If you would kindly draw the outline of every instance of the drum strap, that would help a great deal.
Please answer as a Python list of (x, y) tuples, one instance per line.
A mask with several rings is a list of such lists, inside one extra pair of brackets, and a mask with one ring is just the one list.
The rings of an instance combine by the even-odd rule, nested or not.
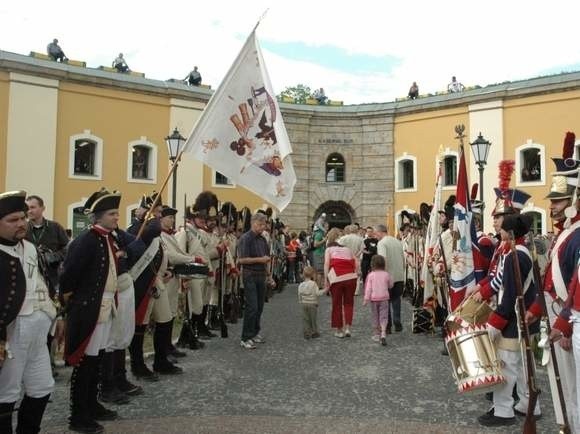
[(200, 243), (204, 249), (206, 249), (208, 245), (208, 242), (200, 235), (199, 231), (195, 229), (192, 227), (188, 227), (187, 232), (189, 233), (197, 239)]
[(129, 271), (129, 272), (134, 282), (140, 276), (145, 269), (151, 262), (156, 255), (159, 248), (160, 242), (160, 238), (156, 237), (151, 243), (147, 249), (144, 253)]

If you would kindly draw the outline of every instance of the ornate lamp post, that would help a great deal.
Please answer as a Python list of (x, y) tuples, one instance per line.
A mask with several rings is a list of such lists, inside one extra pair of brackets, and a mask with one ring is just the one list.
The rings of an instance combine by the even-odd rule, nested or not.
[[(480, 199), (483, 203), (484, 192), (483, 191), (483, 173), (487, 160), (491, 143), (482, 136), (481, 131), (478, 136), (474, 142), (470, 143), (475, 162), (478, 167), (479, 173), (479, 187)], [(483, 213), (482, 215), (482, 228), (483, 226)]]
[[(172, 134), (165, 138), (166, 143), (168, 148), (169, 158), (172, 163), (175, 164), (177, 156), (179, 155), (179, 152), (186, 139), (181, 135), (177, 128), (175, 128)], [(175, 208), (176, 206), (177, 174), (177, 166), (173, 172), (172, 181), (172, 207)]]

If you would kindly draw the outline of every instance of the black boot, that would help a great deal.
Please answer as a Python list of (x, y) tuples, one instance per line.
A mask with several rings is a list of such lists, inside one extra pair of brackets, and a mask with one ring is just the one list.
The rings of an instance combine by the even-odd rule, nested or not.
[(201, 339), (208, 339), (218, 336), (211, 332), (206, 325), (206, 321), (208, 314), (208, 305), (205, 305), (202, 310), (202, 314), (197, 316), (197, 320), (196, 322), (198, 334)]
[(217, 315), (217, 306), (213, 305), (208, 305), (207, 314), (207, 325), (210, 330), (219, 330), (220, 326)]
[(113, 352), (105, 352), (101, 357), (101, 385), (99, 397), (100, 401), (107, 403), (112, 403), (120, 405), (128, 404), (130, 400), (126, 395), (117, 388), (114, 379), (114, 363)]
[(25, 395), (20, 404), (18, 415), (18, 422), (16, 432), (18, 434), (35, 434), (39, 433), (42, 419), (45, 409), (51, 395), (49, 394), (40, 398), (33, 398)]
[(12, 425), (12, 415), (16, 402), (11, 403), (0, 403), (0, 433), (13, 434)]
[(135, 333), (129, 348), (131, 359), (131, 371), (134, 377), (148, 381), (158, 381), (158, 376), (147, 367), (144, 361), (143, 350), (144, 335), (146, 326), (144, 325), (135, 326)]
[(187, 320), (185, 319), (184, 319), (179, 337), (176, 346), (180, 348), (187, 348), (189, 345), (191, 334), (191, 330)]
[(91, 375), (88, 387), (88, 400), (89, 414), (92, 419), (96, 421), (108, 421), (117, 419), (119, 415), (115, 411), (107, 409), (101, 404), (98, 401), (99, 389), (102, 379), (102, 372), (101, 367), (106, 353), (103, 349), (99, 354), (98, 358), (99, 360), (96, 370)]
[(135, 385), (128, 381), (126, 374), (125, 362), (126, 354), (126, 350), (115, 350), (113, 353), (113, 378), (115, 385), (120, 391), (129, 396), (135, 396), (143, 394), (143, 389), (139, 386)]
[(172, 340), (173, 332), (174, 320), (173, 318), (170, 322), (169, 329), (169, 341), (168, 354), (175, 358), (180, 358), (185, 357), (188, 355), (186, 353), (178, 350), (173, 344)]
[(155, 328), (154, 341), (155, 359), (153, 367), (155, 372), (164, 375), (174, 375), (181, 374), (184, 372), (180, 367), (176, 366), (169, 361), (167, 357), (169, 345), (171, 339), (170, 335), (171, 329), (170, 330), (171, 322), (167, 322), (165, 323), (156, 323)]
[[(69, 419), (69, 430), (79, 432), (96, 434), (104, 432), (104, 428), (94, 420), (94, 416), (91, 411), (92, 400), (90, 398), (91, 389), (96, 377), (98, 382), (99, 356), (85, 356), (80, 363), (80, 364), (73, 369), (71, 380), (70, 398), (71, 408), (71, 415)], [(93, 400), (96, 401), (96, 395)]]
[(189, 349), (193, 350), (197, 350), (201, 349), (205, 347), (205, 343), (200, 340), (199, 341), (198, 323), (197, 325), (198, 320), (196, 315), (192, 315), (189, 324), (191, 335), (189, 343)]

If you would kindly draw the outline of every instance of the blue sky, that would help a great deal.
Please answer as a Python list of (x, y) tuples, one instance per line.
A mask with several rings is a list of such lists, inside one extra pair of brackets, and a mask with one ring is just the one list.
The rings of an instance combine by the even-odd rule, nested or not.
[(189, 0), (169, 0), (150, 6), (135, 0), (102, 0), (88, 9), (84, 2), (30, 0), (26, 2), (7, 1), (0, 4), (0, 49), (25, 54), (31, 51), (44, 51), (51, 38), (58, 38), (68, 57), (86, 61), (89, 66), (109, 65), (118, 52), (123, 52), (130, 67), (156, 79), (182, 78), (197, 64), (205, 82), (217, 88), (257, 20), (268, 10), (257, 31), (275, 92), (300, 83), (313, 88), (324, 87), (329, 98), (350, 104), (391, 101), (406, 95), (412, 82), (417, 81), (421, 93), (434, 93), (445, 89), (453, 74), (466, 86), (503, 82), (580, 69), (580, 46), (577, 42), (580, 4), (577, 0), (554, 0), (548, 4), (537, 0), (520, 1), (490, 0), (483, 2), (467, 2), (455, 0), (387, 2), (383, 0), (331, 1), (294, 0), (290, 2), (271, 0), (193, 2)]
[(401, 63), (401, 59), (389, 55), (377, 56), (361, 53), (349, 52), (343, 48), (330, 45), (324, 45), (318, 46), (299, 41), (285, 42), (278, 42), (265, 40), (260, 43), (263, 50), (267, 50), (277, 55), (290, 60), (313, 63), (332, 70), (347, 73), (355, 73), (359, 74), (374, 73), (390, 73), (394, 67)]

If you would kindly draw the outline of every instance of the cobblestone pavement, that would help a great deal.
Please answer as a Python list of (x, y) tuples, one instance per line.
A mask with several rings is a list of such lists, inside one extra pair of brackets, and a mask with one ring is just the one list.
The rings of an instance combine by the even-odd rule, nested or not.
[[(322, 297), (319, 309), (320, 339), (306, 341), (302, 338), (300, 309), (297, 302), (296, 285), (290, 285), (265, 305), (262, 329), (267, 342), (252, 352), (239, 347), (241, 324), (229, 325), (229, 339), (213, 338), (203, 351), (190, 352), (180, 364), (185, 370), (184, 375), (162, 378), (160, 382), (142, 384), (146, 394), (135, 398), (129, 405), (114, 407), (122, 416), (122, 420), (106, 423), (107, 433), (399, 433), (521, 433), (522, 418), (513, 427), (498, 429), (483, 428), (478, 425), (476, 418), (488, 409), (488, 404), (482, 395), (459, 395), (452, 380), (449, 358), (440, 355), (442, 344), (440, 337), (410, 334), (410, 305), (403, 301), (404, 331), (389, 336), (387, 348), (370, 340), (370, 313), (359, 295), (356, 300), (353, 336), (349, 339), (335, 339), (329, 326), (330, 297)], [(67, 433), (69, 369), (60, 369), (56, 390), (43, 420), (43, 433)], [(538, 433), (557, 433), (545, 371), (540, 370), (539, 378), (542, 389), (543, 418), (538, 422)]]

